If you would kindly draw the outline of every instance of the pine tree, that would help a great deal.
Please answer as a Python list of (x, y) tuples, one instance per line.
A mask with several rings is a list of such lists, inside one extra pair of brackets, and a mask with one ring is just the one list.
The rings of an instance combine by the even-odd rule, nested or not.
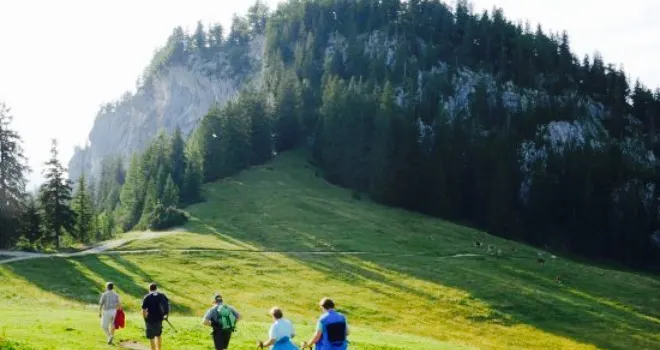
[(74, 197), (72, 203), (72, 208), (76, 214), (76, 220), (75, 229), (73, 233), (77, 239), (83, 242), (87, 242), (92, 238), (97, 238), (94, 231), (94, 221), (95, 213), (91, 194), (88, 189), (88, 185), (84, 172), (79, 179)]
[(39, 204), (37, 198), (33, 195), (29, 195), (27, 201), (23, 215), (21, 221), (21, 235), (26, 239), (32, 244), (36, 243), (42, 236), (42, 220), (41, 220)]
[(183, 188), (184, 177), (186, 166), (185, 143), (182, 136), (180, 128), (177, 127), (172, 137), (171, 143), (169, 149), (170, 153), (169, 157), (170, 161), (171, 175), (175, 185), (180, 189)]
[(209, 29), (209, 33), (207, 41), (209, 43), (209, 47), (212, 49), (218, 49), (222, 47), (223, 42), (224, 38), (223, 39), (224, 32), (223, 28), (221, 24), (215, 24)]
[(188, 204), (193, 203), (201, 199), (201, 187), (204, 176), (204, 172), (202, 168), (203, 160), (200, 152), (194, 149), (188, 150), (188, 154), (184, 182), (182, 189), (182, 202)]
[(269, 10), (266, 4), (261, 0), (257, 0), (254, 5), (249, 8), (247, 17), (250, 23), (250, 25), (253, 35), (259, 35), (264, 34), (269, 13)]
[(26, 163), (26, 159), (23, 154), (22, 141), (18, 133), (11, 128), (12, 117), (9, 109), (4, 103), (0, 102), (0, 247), (5, 247), (10, 245), (17, 236), (17, 232), (22, 205), (25, 195), (25, 186), (26, 182), (25, 175), (28, 170)]
[(144, 181), (141, 175), (142, 173), (138, 155), (134, 155), (131, 160), (131, 162), (126, 175), (126, 180), (121, 189), (120, 199), (121, 205), (121, 223), (123, 230), (127, 231), (134, 227), (139, 221), (142, 213), (144, 201), (145, 185)]
[(274, 116), (275, 119), (274, 132), (276, 136), (275, 141), (275, 147), (278, 152), (294, 148), (299, 145), (302, 134), (302, 124), (300, 116), (301, 99), (300, 92), (300, 84), (293, 72), (288, 72), (281, 82), (276, 95), (276, 102)]
[(204, 27), (201, 21), (198, 21), (197, 24), (195, 32), (193, 35), (193, 42), (195, 49), (203, 53), (206, 49), (207, 42), (205, 41), (207, 40), (206, 35), (204, 28)]
[(70, 206), (71, 199), (72, 185), (70, 180), (64, 178), (65, 172), (66, 171), (59, 161), (58, 156), (57, 141), (52, 139), (51, 156), (50, 160), (46, 163), (45, 178), (45, 182), (40, 189), (40, 200), (42, 207), (42, 218), (46, 235), (53, 235), (46, 238), (51, 239), (58, 249), (60, 244), (60, 239), (65, 230), (70, 233), (73, 232), (76, 220), (75, 215)]
[(164, 190), (164, 192), (161, 198), (162, 198), (161, 202), (163, 206), (168, 207), (175, 207), (175, 208), (179, 206), (179, 190), (177, 186), (173, 181), (171, 176), (168, 176)]
[(140, 229), (145, 229), (149, 227), (149, 222), (152, 218), (153, 212), (156, 206), (161, 203), (158, 193), (156, 181), (152, 180), (148, 184), (147, 186), (143, 209), (140, 215), (139, 220), (137, 226)]

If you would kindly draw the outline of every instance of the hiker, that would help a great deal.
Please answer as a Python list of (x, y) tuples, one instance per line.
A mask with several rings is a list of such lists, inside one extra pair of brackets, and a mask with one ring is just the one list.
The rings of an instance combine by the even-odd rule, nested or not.
[(302, 342), (302, 349), (311, 348), (312, 345), (316, 345), (316, 350), (345, 350), (349, 347), (347, 337), (349, 333), (348, 325), (345, 316), (335, 310), (335, 304), (330, 298), (325, 298), (320, 301), (320, 306), (324, 312), (317, 324), (315, 336), (308, 342)]
[(121, 307), (119, 295), (114, 290), (114, 284), (111, 282), (106, 282), (106, 291), (101, 294), (99, 305), (99, 316), (101, 319), (101, 327), (106, 335), (108, 344), (112, 344), (114, 337), (115, 329), (114, 324), (117, 311)]
[(151, 283), (149, 286), (149, 293), (144, 297), (142, 305), (143, 317), (145, 321), (145, 329), (146, 337), (150, 340), (151, 348), (153, 350), (162, 350), (162, 322), (168, 318), (169, 310), (169, 301), (165, 294), (158, 292), (156, 283)]
[(214, 296), (213, 301), (214, 305), (206, 312), (201, 324), (212, 327), (212, 333), (211, 333), (214, 344), (215, 350), (227, 350), (231, 336), (236, 327), (236, 323), (240, 320), (241, 316), (233, 307), (223, 304), (223, 299), (221, 295), (216, 293)]
[(288, 320), (283, 318), (283, 313), (281, 309), (277, 307), (273, 307), (270, 311), (270, 315), (273, 317), (274, 321), (269, 330), (269, 340), (265, 343), (261, 341), (258, 341), (257, 346), (261, 349), (272, 345), (271, 350), (298, 350), (298, 347), (291, 341), (295, 336), (293, 324)]

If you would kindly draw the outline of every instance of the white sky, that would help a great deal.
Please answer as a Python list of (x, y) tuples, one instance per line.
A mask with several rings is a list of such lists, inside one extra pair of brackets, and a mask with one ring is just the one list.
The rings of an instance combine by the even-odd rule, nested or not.
[[(8, 104), (15, 118), (15, 126), (23, 137), (25, 150), (34, 172), (30, 177), (33, 187), (40, 179), (41, 165), (47, 158), (51, 138), (58, 138), (61, 159), (66, 166), (75, 146), (85, 142), (100, 104), (119, 98), (124, 91), (134, 89), (136, 80), (150, 60), (154, 50), (163, 43), (176, 25), (193, 30), (198, 19), (204, 23), (219, 22), (228, 28), (233, 13), (244, 13), (253, 0), (190, 0), (186, 1), (140, 0), (58, 0), (0, 0), (0, 99)], [(652, 64), (660, 61), (660, 40), (653, 36), (660, 31), (657, 15), (660, 11), (660, 1), (648, 0), (609, 1), (589, 0), (472, 0), (475, 10), (491, 9), (495, 4), (503, 8), (508, 19), (529, 19), (534, 26), (538, 21), (547, 29), (568, 31), (575, 51), (581, 56), (599, 49), (607, 62), (622, 64), (633, 79), (640, 77), (650, 87), (660, 86), (660, 65)], [(273, 7), (278, 0), (266, 0)]]

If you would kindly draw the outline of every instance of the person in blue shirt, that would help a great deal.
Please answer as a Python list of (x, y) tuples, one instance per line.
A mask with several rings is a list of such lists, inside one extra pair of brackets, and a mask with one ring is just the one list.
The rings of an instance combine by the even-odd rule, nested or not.
[(295, 337), (295, 333), (293, 325), (289, 320), (283, 318), (283, 313), (281, 309), (277, 307), (271, 308), (270, 314), (273, 318), (274, 322), (269, 331), (269, 338), (267, 342), (258, 341), (257, 345), (260, 350), (266, 347), (270, 347), (271, 350), (299, 350), (291, 340), (291, 339)]
[(344, 350), (348, 349), (348, 342), (347, 338), (349, 334), (348, 324), (345, 316), (335, 310), (335, 303), (330, 298), (325, 298), (321, 300), (320, 305), (324, 313), (319, 319), (317, 324), (315, 336), (308, 342), (302, 342), (302, 349), (310, 348), (314, 344), (316, 350)]

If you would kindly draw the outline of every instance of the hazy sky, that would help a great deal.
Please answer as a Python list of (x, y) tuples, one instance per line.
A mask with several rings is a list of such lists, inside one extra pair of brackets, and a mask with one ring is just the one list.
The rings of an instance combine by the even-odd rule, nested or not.
[[(34, 172), (30, 178), (34, 183), (40, 179), (41, 165), (47, 158), (51, 138), (58, 138), (62, 161), (67, 164), (75, 146), (85, 142), (99, 106), (103, 103), (117, 98), (125, 91), (134, 89), (136, 79), (149, 62), (154, 50), (165, 42), (173, 27), (179, 25), (193, 29), (198, 19), (206, 23), (219, 22), (228, 27), (233, 13), (244, 13), (253, 0), (190, 0), (186, 1), (128, 0), (58, 0), (5, 0), (0, 3), (0, 99), (12, 108), (16, 127), (24, 138), (24, 146)], [(660, 1), (642, 0), (613, 1), (585, 0), (472, 0), (475, 10), (491, 9), (495, 5), (501, 6), (509, 19), (529, 19), (532, 24), (539, 22), (547, 29), (568, 31), (575, 51), (581, 56), (599, 49), (607, 62), (622, 64), (633, 79), (639, 77), (651, 87), (660, 86), (660, 65), (652, 64), (660, 61), (660, 40), (653, 37), (660, 32), (660, 22), (656, 21), (660, 8)], [(278, 0), (267, 0), (273, 6)]]

